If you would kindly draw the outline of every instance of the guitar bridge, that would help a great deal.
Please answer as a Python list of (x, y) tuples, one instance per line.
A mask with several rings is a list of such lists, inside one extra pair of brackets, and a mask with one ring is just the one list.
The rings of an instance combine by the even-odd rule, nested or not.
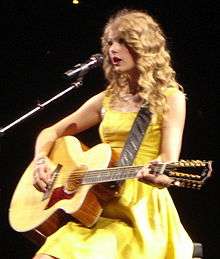
[(50, 195), (51, 193), (51, 189), (52, 191), (53, 187), (58, 175), (59, 174), (62, 167), (62, 165), (60, 164), (58, 164), (55, 170), (54, 169), (52, 180), (50, 184), (48, 184), (47, 189), (43, 196), (42, 201), (46, 200)]

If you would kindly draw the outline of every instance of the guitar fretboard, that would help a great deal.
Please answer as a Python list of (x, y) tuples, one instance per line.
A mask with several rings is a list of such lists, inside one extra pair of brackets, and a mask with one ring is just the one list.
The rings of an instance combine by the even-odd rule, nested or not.
[(103, 170), (99, 170), (89, 171), (84, 174), (81, 185), (82, 184), (92, 184), (106, 182), (121, 180), (132, 178), (134, 178), (139, 170), (143, 167), (141, 166), (127, 166), (125, 167), (110, 168)]

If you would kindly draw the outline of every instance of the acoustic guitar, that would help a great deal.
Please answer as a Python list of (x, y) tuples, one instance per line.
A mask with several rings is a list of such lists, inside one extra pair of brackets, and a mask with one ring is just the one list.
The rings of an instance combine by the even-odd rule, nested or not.
[[(28, 166), (17, 185), (12, 197), (9, 212), (9, 221), (12, 228), (19, 232), (23, 232), (29, 239), (38, 244), (44, 242), (47, 236), (53, 233), (69, 220), (75, 220), (87, 227), (93, 226), (97, 221), (103, 210), (103, 205), (111, 199), (118, 195), (116, 190), (109, 187), (105, 187), (105, 183), (134, 178), (142, 166), (109, 167), (112, 155), (110, 146), (104, 143), (96, 145), (90, 149), (86, 150), (77, 138), (70, 136), (57, 139), (49, 156), (49, 166), (53, 172), (52, 182), (48, 187), (45, 193), (39, 192), (33, 185), (33, 171), (34, 165), (32, 161)], [(175, 180), (175, 186), (183, 188), (191, 188), (200, 189), (206, 181), (211, 175), (212, 170), (211, 165), (212, 161), (188, 160), (182, 160), (172, 163), (160, 163), (150, 168), (152, 173), (165, 174)]]

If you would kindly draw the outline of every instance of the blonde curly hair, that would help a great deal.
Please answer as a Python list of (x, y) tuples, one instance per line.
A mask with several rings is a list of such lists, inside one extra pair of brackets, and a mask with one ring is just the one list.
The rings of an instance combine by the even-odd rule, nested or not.
[(149, 103), (150, 109), (153, 112), (164, 114), (167, 109), (165, 92), (168, 86), (175, 87), (183, 91), (182, 86), (178, 84), (175, 78), (176, 74), (171, 65), (171, 58), (166, 45), (166, 39), (158, 23), (145, 11), (123, 9), (110, 18), (106, 25), (101, 39), (102, 43), (102, 50), (104, 57), (104, 61), (103, 66), (106, 78), (109, 82), (107, 89), (107, 93), (112, 95), (117, 96), (123, 86), (128, 85), (130, 81), (129, 74), (123, 73), (116, 73), (114, 70), (109, 57), (109, 51), (108, 36), (110, 31), (116, 28), (119, 35), (118, 36), (123, 39), (127, 47), (132, 50), (132, 54), (136, 64), (136, 68), (138, 72), (138, 78), (137, 83), (139, 87), (139, 95)]

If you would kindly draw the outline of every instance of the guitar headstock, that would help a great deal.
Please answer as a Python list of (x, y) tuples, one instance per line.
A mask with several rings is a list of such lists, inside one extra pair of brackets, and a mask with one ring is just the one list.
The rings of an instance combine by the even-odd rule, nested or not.
[(180, 161), (172, 163), (167, 164), (164, 173), (170, 177), (174, 180), (172, 186), (186, 188), (199, 189), (203, 186), (207, 179), (211, 176), (212, 172), (212, 161), (192, 160), (180, 160)]

